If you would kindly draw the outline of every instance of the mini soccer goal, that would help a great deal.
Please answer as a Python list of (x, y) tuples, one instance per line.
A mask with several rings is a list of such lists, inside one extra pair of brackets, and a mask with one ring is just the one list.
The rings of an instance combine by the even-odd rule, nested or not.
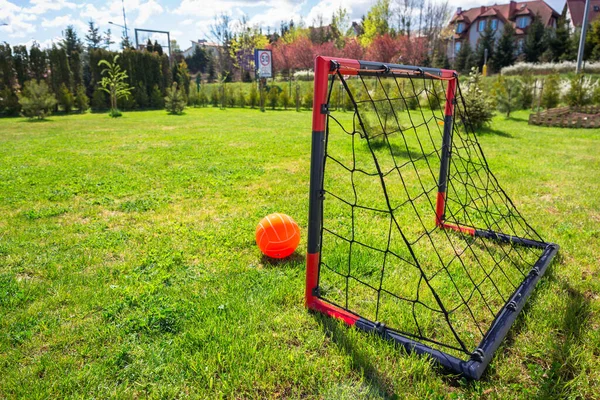
[(545, 241), (527, 222), (501, 187), (489, 167), (470, 122), (455, 72), (450, 70), (321, 57), (317, 57), (315, 67), (307, 263), (305, 300), (308, 308), (342, 319), (346, 323), (395, 341), (411, 351), (432, 356), (439, 364), (472, 379), (479, 379), (540, 278), (557, 252), (559, 246)]

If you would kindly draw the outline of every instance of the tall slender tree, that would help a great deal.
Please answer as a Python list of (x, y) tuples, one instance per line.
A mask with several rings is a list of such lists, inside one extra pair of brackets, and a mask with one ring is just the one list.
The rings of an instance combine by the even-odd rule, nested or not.
[(508, 23), (504, 25), (503, 33), (498, 41), (496, 48), (491, 58), (491, 63), (494, 70), (499, 71), (504, 67), (511, 65), (516, 61), (515, 30), (511, 23)]
[(546, 51), (547, 47), (545, 29), (540, 17), (537, 14), (533, 19), (533, 21), (527, 29), (527, 35), (525, 39), (524, 49), (525, 59), (528, 62), (538, 62), (542, 54)]
[(88, 52), (91, 50), (100, 48), (104, 40), (103, 36), (99, 32), (99, 28), (95, 24), (93, 20), (88, 21), (88, 31), (85, 37)]

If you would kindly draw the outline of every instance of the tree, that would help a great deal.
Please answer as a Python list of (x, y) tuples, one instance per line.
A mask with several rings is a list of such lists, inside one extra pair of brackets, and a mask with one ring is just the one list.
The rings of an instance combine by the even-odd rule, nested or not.
[(13, 58), (14, 68), (18, 84), (22, 87), (25, 81), (30, 79), (29, 56), (25, 45), (17, 45), (13, 47)]
[(153, 48), (153, 51), (158, 53), (159, 56), (162, 56), (164, 54), (162, 46), (155, 40)]
[(98, 66), (104, 65), (106, 68), (102, 70), (101, 75), (103, 76), (100, 84), (103, 90), (109, 94), (110, 98), (110, 105), (111, 109), (110, 114), (113, 118), (121, 115), (117, 108), (117, 101), (121, 98), (128, 98), (131, 93), (131, 87), (125, 82), (128, 76), (126, 71), (122, 70), (118, 63), (119, 55), (115, 55), (113, 59), (112, 63), (106, 60), (100, 60)]
[(478, 72), (477, 67), (472, 67), (467, 83), (467, 88), (464, 97), (467, 119), (474, 129), (478, 129), (485, 125), (489, 124), (494, 115), (488, 96), (484, 94), (481, 88), (481, 74)]
[(103, 36), (99, 32), (99, 28), (95, 24), (93, 20), (88, 21), (88, 32), (85, 37), (88, 52), (91, 50), (97, 49), (101, 47), (104, 40)]
[(181, 114), (184, 109), (186, 104), (186, 100), (183, 91), (178, 88), (177, 82), (173, 82), (172, 86), (166, 90), (166, 95), (164, 99), (165, 103), (165, 109), (171, 114)]
[(456, 55), (455, 63), (454, 68), (460, 73), (466, 74), (470, 71), (475, 64), (474, 55), (471, 47), (468, 42), (463, 42), (461, 47), (459, 51)]
[(258, 99), (259, 95), (255, 84), (251, 85), (250, 91), (248, 97), (248, 104), (254, 109), (258, 103)]
[(527, 29), (527, 35), (525, 39), (524, 50), (525, 60), (528, 62), (538, 62), (541, 55), (545, 52), (547, 47), (545, 29), (540, 17), (537, 14), (533, 19), (533, 21)]
[(47, 83), (44, 81), (29, 80), (25, 84), (23, 89), (19, 95), (19, 102), (22, 109), (23, 115), (29, 118), (36, 118), (41, 120), (50, 115), (52, 110), (56, 104), (56, 100), (49, 90)]
[(476, 64), (481, 71), (485, 61), (485, 54), (487, 50), (487, 59), (490, 60), (493, 56), (495, 45), (495, 31), (491, 28), (491, 24), (487, 24), (485, 29), (480, 37), (476, 48), (475, 55)]
[(392, 38), (388, 33), (380, 36), (375, 37), (371, 42), (367, 50), (367, 58), (385, 63), (389, 63), (397, 61), (398, 54), (400, 50), (400, 43)]
[(268, 97), (269, 103), (272, 109), (274, 110), (278, 104), (279, 94), (279, 89), (276, 85), (272, 85), (269, 90), (268, 93)]
[(331, 25), (332, 35), (335, 42), (336, 47), (340, 49), (344, 47), (346, 38), (350, 33), (351, 23), (349, 14), (347, 10), (340, 5), (339, 8), (333, 13)]
[(75, 87), (83, 83), (81, 55), (83, 51), (83, 46), (73, 26), (69, 25), (63, 33), (63, 38), (59, 44), (60, 48), (65, 52), (71, 74), (71, 81), (68, 83), (64, 82), (68, 87), (73, 92)]
[(154, 52), (154, 46), (150, 38), (147, 39), (145, 50), (151, 53)]
[(208, 65), (209, 57), (206, 50), (203, 46), (196, 46), (192, 55), (185, 58), (187, 64), (190, 72), (195, 73), (206, 73)]
[(103, 48), (106, 49), (110, 47), (111, 45), (115, 43), (112, 39), (112, 36), (111, 29), (107, 29), (104, 33)]
[(505, 67), (514, 64), (516, 59), (515, 32), (514, 27), (509, 23), (504, 24), (503, 32), (491, 57), (491, 63), (495, 71), (499, 71)]
[(361, 42), (365, 47), (370, 45), (373, 40), (378, 36), (394, 32), (390, 30), (390, 24), (392, 13), (390, 4), (390, 0), (378, 0), (371, 8), (368, 12), (363, 22), (363, 34), (361, 37)]
[(344, 44), (343, 52), (344, 56), (350, 59), (355, 59), (359, 60), (364, 58), (365, 51), (359, 40), (355, 37), (348, 37), (345, 41), (345, 46)]
[(585, 75), (579, 74), (572, 77), (570, 81), (570, 85), (569, 89), (565, 95), (565, 100), (568, 105), (572, 107), (577, 107), (586, 105), (591, 103), (592, 97), (592, 93), (590, 89), (590, 79), (586, 80)]
[(89, 108), (89, 99), (87, 95), (86, 96), (86, 91), (85, 86), (81, 85), (77, 87), (75, 98), (75, 104), (80, 113), (82, 113), (86, 112)]
[(58, 95), (58, 101), (59, 105), (63, 108), (64, 112), (68, 114), (72, 111), (74, 104), (74, 97), (68, 87), (63, 83), (60, 88)]
[(288, 91), (283, 89), (280, 95), (280, 103), (284, 108), (286, 111), (290, 103), (291, 99)]
[(434, 67), (444, 69), (449, 69), (451, 68), (449, 60), (445, 51), (441, 50), (439, 50), (435, 55), (434, 60), (434, 64), (433, 62)]
[(560, 92), (560, 78), (558, 74), (554, 74), (549, 76), (545, 79), (543, 87), (543, 91), (541, 100), (541, 104), (545, 109), (549, 109), (553, 108), (557, 106), (559, 102)]
[(569, 30), (569, 25), (568, 21), (564, 15), (558, 18), (556, 28), (549, 42), (549, 48), (552, 52), (553, 61), (558, 61), (563, 59), (567, 54), (569, 50), (570, 37)]
[(164, 107), (164, 98), (162, 94), (158, 85), (159, 84), (154, 84), (152, 92), (150, 98), (150, 103), (151, 107), (156, 109), (160, 109)]
[(507, 118), (509, 118), (511, 112), (519, 107), (521, 103), (520, 98), (520, 94), (521, 88), (520, 83), (518, 80), (511, 78), (506, 78), (499, 74), (493, 86), (493, 92), (498, 110), (505, 113)]
[(39, 44), (34, 41), (30, 49), (29, 59), (30, 69), (33, 79), (42, 80), (46, 78), (48, 69), (46, 52), (40, 49)]

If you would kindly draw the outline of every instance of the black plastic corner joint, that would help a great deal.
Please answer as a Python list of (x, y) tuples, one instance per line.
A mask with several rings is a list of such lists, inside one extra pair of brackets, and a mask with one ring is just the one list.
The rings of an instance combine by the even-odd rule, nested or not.
[(319, 199), (324, 200), (325, 198), (325, 192), (326, 194), (325, 190), (320, 190), (319, 193)]
[(476, 348), (471, 355), (471, 360), (478, 362), (482, 362), (485, 355), (482, 349), (480, 348)]
[(388, 65), (384, 64), (383, 65), (384, 73), (386, 73), (386, 74), (390, 72), (390, 67)]
[(515, 311), (516, 309), (517, 303), (513, 300), (508, 303), (506, 308), (511, 311)]
[(320, 290), (319, 286), (317, 286), (313, 288), (311, 293), (312, 293), (313, 296), (318, 297), (320, 296)]
[(334, 60), (330, 60), (330, 72), (337, 71), (340, 67), (340, 63)]
[(379, 334), (383, 334), (386, 328), (385, 324), (380, 322), (376, 322), (375, 324), (375, 328), (376, 330)]
[(329, 105), (326, 103), (325, 103), (321, 105), (321, 111), (320, 109), (321, 114), (329, 115), (330, 114), (329, 109)]
[(538, 267), (533, 267), (530, 272), (531, 274), (535, 276), (539, 276), (539, 274), (540, 272)]

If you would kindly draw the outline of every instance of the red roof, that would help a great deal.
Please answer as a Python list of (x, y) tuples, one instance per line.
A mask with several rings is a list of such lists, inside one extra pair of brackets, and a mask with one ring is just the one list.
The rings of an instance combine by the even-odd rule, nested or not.
[[(522, 15), (531, 15), (532, 17), (538, 14), (545, 26), (552, 26), (552, 18), (558, 19), (559, 14), (543, 0), (534, 0), (532, 1), (517, 2), (513, 1), (507, 4), (475, 7), (467, 10), (459, 11), (452, 17), (450, 23), (463, 22), (467, 25), (463, 31), (463, 34), (456, 34), (457, 39), (462, 36), (468, 31), (468, 26), (480, 18), (497, 17), (506, 23), (508, 20), (516, 29), (516, 17)], [(517, 35), (525, 32), (517, 28)], [(600, 0), (590, 0), (599, 4)], [(586, 0), (570, 0), (573, 1), (580, 1), (584, 2)]]
[[(585, 0), (567, 0), (565, 5), (568, 9), (570, 14), (571, 21), (574, 26), (581, 26), (582, 24), (585, 7)], [(590, 9), (588, 13), (588, 22), (594, 21), (600, 14), (600, 0), (590, 0)]]

